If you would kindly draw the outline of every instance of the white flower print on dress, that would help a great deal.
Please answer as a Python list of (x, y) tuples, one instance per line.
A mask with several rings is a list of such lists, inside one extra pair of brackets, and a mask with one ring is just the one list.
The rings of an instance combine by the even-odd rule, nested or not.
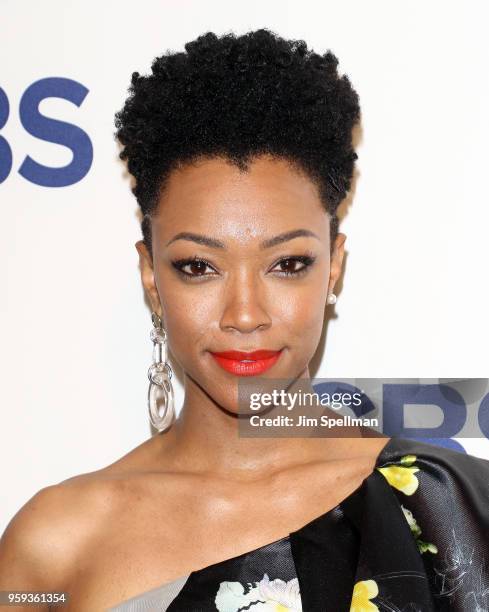
[(249, 589), (246, 594), (242, 583), (225, 581), (221, 582), (215, 598), (216, 607), (219, 612), (238, 612), (244, 609), (256, 612), (302, 612), (302, 607), (299, 588), (298, 579), (294, 578), (286, 582), (280, 579), (270, 580), (266, 572), (261, 581), (248, 583)]

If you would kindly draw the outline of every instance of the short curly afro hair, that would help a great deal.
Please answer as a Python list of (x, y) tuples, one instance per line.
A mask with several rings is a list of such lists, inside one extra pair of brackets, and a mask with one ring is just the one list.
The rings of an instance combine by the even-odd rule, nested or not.
[(309, 50), (304, 40), (287, 40), (264, 28), (238, 36), (231, 32), (221, 36), (208, 32), (185, 44), (185, 52), (167, 53), (154, 59), (148, 77), (134, 71), (124, 106), (115, 116), (116, 137), (123, 146), (119, 155), (136, 181), (132, 190), (143, 213), (141, 227), (144, 241), (152, 257), (151, 221), (166, 179), (174, 168), (201, 158), (223, 157), (244, 171), (255, 156), (269, 154), (287, 160), (306, 173), (318, 185), (321, 201), (330, 216), (330, 237), (332, 246), (338, 231), (337, 207), (349, 191), (357, 155), (352, 147), (352, 130), (360, 117), (359, 98), (346, 75), (338, 76), (336, 56), (329, 50), (322, 55)]

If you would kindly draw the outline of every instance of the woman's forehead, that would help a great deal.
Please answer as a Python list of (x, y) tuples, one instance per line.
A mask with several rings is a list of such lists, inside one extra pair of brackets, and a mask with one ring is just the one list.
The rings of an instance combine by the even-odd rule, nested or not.
[(290, 224), (309, 221), (314, 226), (326, 214), (316, 185), (305, 173), (301, 172), (285, 160), (267, 157), (261, 157), (251, 161), (246, 171), (241, 170), (236, 166), (221, 158), (204, 160), (194, 164), (186, 165), (172, 172), (165, 183), (154, 220), (157, 225), (159, 221), (167, 227), (190, 222), (199, 225), (208, 222), (216, 228), (222, 224), (235, 224), (237, 228), (250, 227), (250, 231), (260, 231), (259, 226)]

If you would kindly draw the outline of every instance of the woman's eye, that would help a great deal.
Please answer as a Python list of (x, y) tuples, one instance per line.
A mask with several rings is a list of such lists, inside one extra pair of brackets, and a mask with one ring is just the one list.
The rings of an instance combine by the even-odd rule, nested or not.
[(206, 268), (210, 268), (215, 271), (206, 261), (195, 258), (187, 259), (179, 260), (172, 262), (173, 267), (180, 273), (186, 277), (190, 278), (194, 277), (200, 277), (210, 275), (206, 273)]
[(297, 256), (293, 257), (288, 257), (281, 260), (276, 265), (281, 268), (278, 272), (286, 276), (296, 276), (305, 273), (315, 260), (315, 257), (309, 256)]

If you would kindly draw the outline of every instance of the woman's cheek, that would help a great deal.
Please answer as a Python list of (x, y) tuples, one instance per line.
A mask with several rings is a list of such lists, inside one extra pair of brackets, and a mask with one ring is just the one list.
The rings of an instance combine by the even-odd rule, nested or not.
[(295, 363), (299, 369), (303, 369), (312, 358), (316, 351), (319, 344), (324, 322), (324, 300), (321, 291), (309, 291), (307, 296), (302, 295), (295, 298), (293, 295), (289, 295), (287, 309), (282, 312), (282, 320), (284, 329)]
[(197, 351), (201, 352), (209, 348), (209, 330), (213, 329), (214, 314), (212, 304), (205, 300), (185, 299), (185, 293), (180, 290), (178, 299), (162, 303), (162, 307), (169, 345), (175, 358), (183, 368), (188, 362)]

